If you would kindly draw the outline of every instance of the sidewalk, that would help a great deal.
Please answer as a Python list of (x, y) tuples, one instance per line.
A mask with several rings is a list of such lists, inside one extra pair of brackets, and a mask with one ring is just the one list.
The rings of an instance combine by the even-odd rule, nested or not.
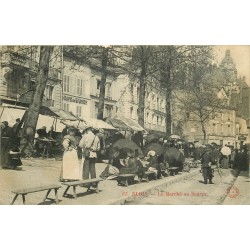
[[(191, 178), (195, 175), (199, 173), (199, 169), (191, 169), (191, 173), (181, 173), (175, 176), (171, 176), (158, 180), (153, 180), (149, 182), (136, 183), (127, 187), (118, 186), (116, 180), (105, 180), (99, 183), (100, 193), (85, 193), (86, 188), (81, 187), (77, 187), (78, 198), (77, 199), (62, 197), (62, 195), (66, 187), (63, 184), (58, 194), (60, 202), (58, 203), (61, 205), (68, 205), (83, 204), (94, 205), (121, 204), (136, 199), (140, 199), (150, 194), (150, 192), (167, 185), (182, 181), (182, 180)], [(58, 179), (60, 172), (62, 162), (54, 159), (43, 159), (31, 158), (29, 159), (23, 159), (23, 171), (18, 171), (12, 170), (0, 169), (0, 204), (9, 204), (13, 198), (12, 190), (25, 187), (31, 187), (53, 183), (58, 183)], [(36, 193), (28, 194), (26, 198), (28, 204), (32, 205), (35, 204), (55, 204), (54, 202), (49, 200), (45, 202), (42, 202), (45, 192), (40, 192)], [(97, 175), (98, 177), (108, 164), (102, 163), (97, 163), (96, 168)], [(18, 198), (15, 204), (22, 204), (21, 198)], [(68, 193), (71, 194), (72, 190), (69, 190)], [(53, 198), (53, 192), (50, 197)]]
[(241, 205), (250, 205), (250, 180), (249, 171), (241, 171), (234, 184), (230, 190), (229, 193), (223, 203), (223, 205), (236, 205), (234, 204)]

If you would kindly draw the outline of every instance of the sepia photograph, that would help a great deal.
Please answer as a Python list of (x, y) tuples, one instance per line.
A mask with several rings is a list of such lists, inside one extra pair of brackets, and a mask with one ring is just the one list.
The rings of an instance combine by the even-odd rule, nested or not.
[(250, 165), (249, 161), (250, 139), (250, 57), (249, 8), (245, 0), (232, 1), (164, 0), (127, 1), (104, 0), (82, 1), (78, 0), (64, 1), (39, 0), (7, 1), (1, 2), (0, 57), (0, 219), (1, 249), (77, 249), (81, 248), (118, 250), (129, 249), (190, 249), (194, 250), (215, 248), (231, 250), (249, 248)]
[(240, 45), (88, 45), (0, 45), (0, 112), (1, 132), (0, 205), (7, 205), (161, 205), (250, 205), (249, 153), (250, 149), (250, 46)]

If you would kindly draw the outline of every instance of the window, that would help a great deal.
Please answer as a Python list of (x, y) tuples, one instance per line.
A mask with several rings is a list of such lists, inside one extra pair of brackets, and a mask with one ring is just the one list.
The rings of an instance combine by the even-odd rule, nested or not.
[(130, 107), (130, 118), (132, 118), (133, 114), (133, 107)]
[(101, 80), (97, 80), (97, 90), (100, 90)]
[(107, 83), (106, 86), (106, 97), (109, 97), (107, 98), (111, 97), (111, 83)]
[(216, 124), (212, 124), (212, 134), (216, 134), (216, 128), (217, 128)]
[(106, 106), (105, 109), (106, 113), (106, 117), (111, 117), (112, 111), (112, 107), (110, 106)]
[(155, 126), (156, 123), (155, 116), (153, 113), (152, 118), (152, 122)]
[(82, 115), (82, 107), (81, 106), (77, 106), (76, 109), (76, 116), (81, 117)]
[(165, 122), (165, 118), (163, 116), (162, 121), (162, 126), (164, 127), (166, 125)]
[(63, 90), (65, 92), (69, 92), (69, 87), (70, 77), (66, 75), (64, 75), (64, 79)]
[(70, 112), (69, 111), (69, 104), (68, 103), (64, 103), (63, 106), (64, 111)]
[(229, 136), (230, 133), (231, 135), (231, 127), (232, 126), (228, 125), (228, 132), (227, 130)]
[(52, 100), (52, 95), (54, 87), (49, 85), (46, 85), (45, 92), (45, 96), (47, 100)]
[(95, 118), (97, 118), (98, 114), (98, 103), (95, 103)]
[(77, 79), (77, 95), (82, 96), (83, 94), (83, 80), (81, 79)]
[(35, 90), (35, 81), (31, 81), (30, 84), (30, 89), (28, 90), (33, 91)]

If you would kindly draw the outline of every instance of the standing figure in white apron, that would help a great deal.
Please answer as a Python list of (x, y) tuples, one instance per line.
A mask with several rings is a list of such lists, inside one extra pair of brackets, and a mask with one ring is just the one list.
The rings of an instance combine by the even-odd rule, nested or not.
[(65, 137), (64, 135), (63, 144), (64, 150), (62, 166), (61, 178), (61, 181), (73, 180), (77, 180), (81, 179), (81, 174), (79, 161), (77, 153), (77, 148), (75, 136), (75, 130), (74, 128), (70, 128), (68, 129), (68, 133)]

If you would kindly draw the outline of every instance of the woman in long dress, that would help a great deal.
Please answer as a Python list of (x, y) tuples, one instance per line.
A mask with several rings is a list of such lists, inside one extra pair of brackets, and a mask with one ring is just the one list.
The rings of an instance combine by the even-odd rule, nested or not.
[(81, 179), (81, 174), (79, 161), (77, 153), (77, 143), (75, 137), (75, 129), (71, 127), (68, 131), (68, 133), (64, 138), (63, 143), (64, 151), (62, 164), (61, 181), (70, 180), (77, 180)]

